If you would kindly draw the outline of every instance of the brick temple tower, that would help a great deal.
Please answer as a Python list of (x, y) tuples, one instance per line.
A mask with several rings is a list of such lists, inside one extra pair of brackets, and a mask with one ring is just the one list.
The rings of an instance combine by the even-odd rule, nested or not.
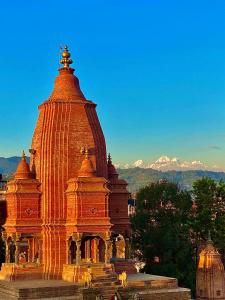
[(217, 300), (215, 299), (225, 300), (225, 276), (224, 267), (219, 253), (213, 245), (211, 238), (209, 238), (204, 249), (200, 252), (196, 278), (196, 299), (199, 300)]
[[(109, 264), (112, 257), (129, 257), (129, 245), (130, 227), (127, 208), (128, 193), (126, 188), (127, 184), (124, 180), (120, 180), (110, 158), (107, 163), (105, 139), (95, 110), (96, 106), (92, 101), (86, 99), (80, 88), (78, 79), (74, 74), (74, 70), (70, 66), (72, 62), (67, 46), (65, 46), (60, 63), (62, 64), (57, 77), (50, 97), (39, 106), (39, 117), (34, 131), (30, 153), (30, 167), (28, 166), (24, 153), (14, 178), (7, 186), (6, 200), (8, 208), (8, 215), (4, 235), (11, 257), (6, 261), (11, 263), (21, 261), (30, 263), (31, 272), (35, 267), (44, 279), (58, 279), (63, 278), (70, 281), (79, 281), (88, 264), (102, 263)], [(5, 263), (0, 274), (0, 278), (4, 278), (9, 269)], [(12, 276), (8, 274), (5, 278)], [(26, 269), (26, 274), (30, 273)]]

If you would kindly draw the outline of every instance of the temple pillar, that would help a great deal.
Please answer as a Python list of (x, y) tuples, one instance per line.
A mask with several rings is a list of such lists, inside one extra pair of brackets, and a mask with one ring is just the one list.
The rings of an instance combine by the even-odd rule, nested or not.
[(100, 262), (99, 261), (99, 251), (98, 247), (99, 243), (99, 239), (97, 238), (95, 238), (91, 240), (91, 258), (92, 258), (94, 263)]
[(79, 265), (81, 261), (81, 248), (80, 250), (81, 244), (81, 240), (77, 241), (76, 242), (77, 247), (76, 256), (76, 264)]
[(39, 240), (39, 254), (38, 252), (39, 263), (42, 263), (43, 251), (42, 247), (43, 249), (43, 240)]
[(39, 257), (38, 248), (38, 236), (35, 236), (34, 239), (34, 249), (33, 258), (34, 262), (38, 262), (38, 255)]
[(20, 247), (20, 240), (16, 240), (15, 247), (15, 263), (18, 264), (19, 262)]
[(5, 262), (8, 263), (9, 261), (9, 247), (8, 243), (7, 236), (6, 232), (3, 232), (2, 235), (3, 240), (5, 243)]
[(92, 246), (91, 247), (92, 243), (92, 240), (91, 239), (87, 239), (89, 240), (85, 241), (85, 258), (86, 260), (90, 260), (90, 258), (92, 258), (91, 250)]
[(95, 238), (97, 239), (93, 239), (95, 240), (94, 246), (95, 244), (95, 262), (99, 262), (99, 239)]
[(8, 263), (9, 263), (9, 259), (10, 261), (9, 256), (9, 245), (7, 241), (5, 241), (5, 262)]
[(28, 241), (28, 262), (33, 262), (34, 257), (33, 252), (34, 248), (33, 250), (34, 247), (33, 238), (29, 238)]
[(110, 240), (105, 240), (105, 263), (110, 263), (110, 259), (112, 255), (112, 241)]
[(66, 248), (67, 247), (66, 251), (68, 255), (67, 256), (67, 262), (65, 263), (70, 264), (72, 263), (71, 259), (72, 261), (71, 256), (71, 241), (72, 241), (70, 236), (67, 240), (66, 246), (67, 244)]

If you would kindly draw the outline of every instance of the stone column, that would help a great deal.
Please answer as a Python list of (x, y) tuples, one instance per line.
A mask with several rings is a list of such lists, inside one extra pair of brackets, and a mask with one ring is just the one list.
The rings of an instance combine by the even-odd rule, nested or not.
[(7, 239), (7, 235), (6, 232), (2, 232), (2, 238), (5, 243), (5, 262), (8, 263), (9, 263), (9, 247)]
[(34, 243), (33, 252), (34, 250), (33, 255), (33, 260), (34, 262), (38, 262), (38, 258), (39, 260), (38, 255), (39, 255), (38, 250), (38, 236), (35, 236), (34, 239)]
[(95, 241), (95, 258), (96, 262), (99, 262), (99, 239), (96, 238)]
[(92, 258), (91, 248), (92, 250), (91, 243), (92, 243), (91, 239), (89, 239), (85, 241), (85, 258), (87, 261), (90, 260), (91, 256)]
[(15, 247), (15, 263), (18, 264), (19, 262), (20, 247), (20, 240), (16, 240)]
[(38, 253), (39, 263), (42, 263), (43, 252), (42, 245), (43, 244), (43, 240), (39, 240), (39, 249)]
[(5, 241), (5, 262), (8, 263), (10, 262), (9, 255), (9, 245), (7, 241)]
[(71, 260), (71, 248), (70, 250), (71, 242), (71, 238), (69, 238), (71, 237), (67, 238), (67, 244), (66, 242), (67, 247), (66, 245), (67, 257), (67, 262), (65, 263), (70, 264), (72, 263)]
[(110, 263), (110, 260), (112, 256), (112, 241), (110, 240), (105, 240), (105, 263)]
[(81, 248), (80, 250), (81, 244), (81, 240), (77, 241), (76, 242), (77, 247), (76, 256), (76, 265), (79, 265), (81, 261)]
[(34, 257), (33, 256), (33, 250), (34, 244), (33, 246), (34, 242), (33, 244), (33, 238), (29, 238), (28, 241), (28, 262), (33, 262)]

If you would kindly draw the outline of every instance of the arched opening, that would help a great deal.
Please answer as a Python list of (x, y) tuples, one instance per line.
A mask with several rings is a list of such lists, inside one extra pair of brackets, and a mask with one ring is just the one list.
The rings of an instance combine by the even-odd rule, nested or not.
[(76, 242), (74, 240), (70, 240), (69, 243), (69, 260), (70, 264), (74, 264), (76, 263), (76, 259), (77, 247)]
[(88, 236), (84, 238), (83, 239), (81, 243), (81, 258), (83, 262), (90, 262), (92, 263), (105, 262), (105, 243), (103, 239), (101, 237), (97, 236)]

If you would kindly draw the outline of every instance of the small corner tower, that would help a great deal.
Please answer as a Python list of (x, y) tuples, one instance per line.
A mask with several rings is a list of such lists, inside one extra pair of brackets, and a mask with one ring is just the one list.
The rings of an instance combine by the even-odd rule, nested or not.
[(7, 183), (6, 199), (7, 211), (7, 218), (4, 227), (3, 237), (6, 244), (6, 258), (0, 273), (0, 279), (9, 280), (16, 280), (24, 277), (24, 268), (17, 265), (21, 262), (24, 265), (29, 265), (29, 272), (36, 270), (28, 276), (32, 279), (41, 277), (41, 270), (38, 263), (41, 257), (41, 218), (40, 214), (41, 200), (41, 193), (39, 189), (40, 183), (33, 175), (26, 160), (25, 154), (23, 150), (22, 156), (15, 173), (14, 178)]
[(27, 163), (24, 151), (23, 151), (21, 159), (19, 163), (13, 179), (8, 182), (7, 185), (6, 199), (7, 203), (7, 218), (6, 222), (4, 226), (6, 233), (11, 234), (25, 234), (37, 232), (41, 231), (40, 204), (40, 199), (41, 193), (39, 189), (40, 184), (38, 180), (34, 178), (32, 172), (30, 171), (29, 164)]
[(124, 238), (128, 238), (130, 235), (130, 224), (128, 214), (128, 200), (129, 194), (127, 190), (127, 183), (124, 179), (120, 179), (115, 167), (112, 162), (111, 156), (109, 153), (108, 158), (107, 166), (108, 170), (108, 176), (110, 193), (109, 200), (109, 210), (111, 221), (113, 224), (112, 231), (116, 234), (122, 234)]

